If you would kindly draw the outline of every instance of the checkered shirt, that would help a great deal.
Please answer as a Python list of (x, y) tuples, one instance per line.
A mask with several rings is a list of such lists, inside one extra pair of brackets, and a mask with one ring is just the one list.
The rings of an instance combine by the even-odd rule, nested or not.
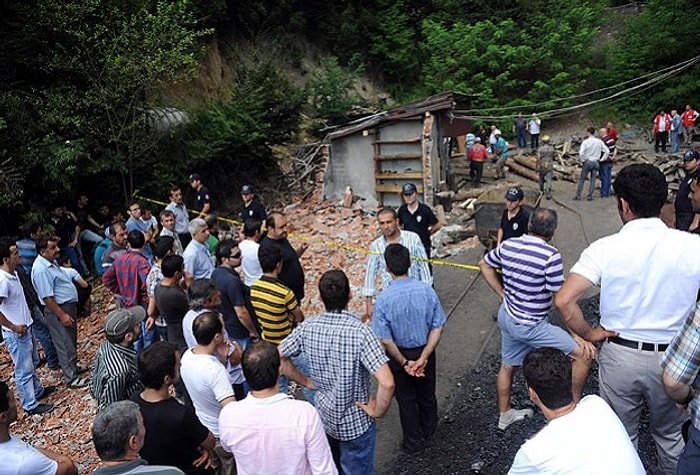
[(298, 327), (282, 341), (280, 348), (283, 355), (288, 357), (302, 355), (308, 366), (311, 379), (316, 387), (315, 405), (319, 413), (327, 434), (335, 439), (343, 441), (353, 440), (366, 432), (372, 423), (372, 418), (355, 405), (355, 401), (368, 401), (370, 390), (370, 374), (376, 373), (388, 360), (384, 350), (377, 338), (368, 326), (364, 325), (358, 317), (345, 311), (339, 313), (329, 312), (308, 320)]
[[(681, 330), (675, 337), (664, 354), (660, 363), (665, 373), (675, 380), (681, 383), (694, 385), (700, 371), (700, 307), (696, 307), (695, 311), (689, 315), (685, 321)], [(700, 398), (696, 397), (690, 402), (689, 407), (695, 428), (700, 429)]]

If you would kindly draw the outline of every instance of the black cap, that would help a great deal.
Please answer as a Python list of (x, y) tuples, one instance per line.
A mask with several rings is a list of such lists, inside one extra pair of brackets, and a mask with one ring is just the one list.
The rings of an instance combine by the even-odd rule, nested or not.
[(195, 173), (194, 173), (189, 176), (189, 182), (191, 183), (195, 181), (200, 180), (201, 182), (201, 178), (199, 174)]
[(411, 183), (407, 183), (403, 185), (402, 192), (403, 195), (409, 195), (417, 192), (417, 188), (415, 184)]
[(699, 157), (699, 155), (697, 151), (693, 150), (689, 150), (684, 153), (683, 158), (684, 161), (689, 161), (700, 158)]
[(519, 201), (523, 199), (524, 198), (524, 194), (521, 188), (516, 187), (512, 187), (507, 190), (505, 197), (507, 201)]
[(243, 185), (240, 192), (242, 194), (250, 194), (254, 193), (254, 189), (252, 185), (246, 185), (248, 184), (244, 185)]

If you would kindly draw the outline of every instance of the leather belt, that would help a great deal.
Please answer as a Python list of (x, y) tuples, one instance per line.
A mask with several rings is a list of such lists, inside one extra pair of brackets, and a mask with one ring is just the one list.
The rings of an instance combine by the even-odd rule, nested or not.
[(659, 344), (644, 342), (640, 342), (629, 340), (624, 339), (620, 337), (612, 337), (607, 339), (609, 342), (630, 348), (637, 349), (644, 351), (656, 351), (660, 352), (664, 351), (668, 348), (669, 344)]

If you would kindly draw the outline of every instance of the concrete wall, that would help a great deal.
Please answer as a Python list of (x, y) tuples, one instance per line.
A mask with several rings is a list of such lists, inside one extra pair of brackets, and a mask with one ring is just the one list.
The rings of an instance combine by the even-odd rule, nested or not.
[(373, 150), (372, 145), (373, 135), (364, 136), (360, 133), (333, 140), (330, 146), (330, 154), (323, 181), (323, 198), (329, 200), (340, 199), (347, 186), (351, 186), (355, 195), (361, 196), (376, 203)]

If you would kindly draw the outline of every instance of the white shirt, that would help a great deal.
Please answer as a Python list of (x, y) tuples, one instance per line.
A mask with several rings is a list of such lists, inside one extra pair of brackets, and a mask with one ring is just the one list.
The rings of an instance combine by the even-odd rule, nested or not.
[[(0, 297), (2, 297), (2, 302), (0, 302), (0, 312), (11, 322), (15, 325), (26, 325), (28, 328), (32, 323), (31, 314), (26, 302), (24, 295), (23, 288), (16, 274), (10, 274), (5, 271), (0, 269)], [(10, 329), (3, 326), (6, 330)]]
[(244, 276), (244, 284), (249, 287), (262, 276), (263, 272), (258, 259), (258, 252), (260, 244), (252, 240), (246, 239), (239, 243), (239, 248), (241, 252), (242, 261), (241, 265)]
[(550, 421), (540, 432), (522, 445), (516, 455), (508, 475), (535, 474), (602, 475), (642, 475), (646, 473), (637, 453), (623, 425), (609, 406), (597, 395), (590, 395), (583, 398), (572, 412)]
[(221, 409), (220, 402), (229, 397), (233, 397), (234, 393), (225, 366), (213, 355), (195, 354), (189, 348), (183, 355), (181, 361), (181, 376), (189, 394), (200, 422), (211, 431), (215, 437), (219, 438), (218, 420)]
[(537, 118), (534, 118), (529, 121), (529, 130), (530, 134), (539, 134), (540, 132), (541, 119)]
[(621, 337), (629, 340), (656, 343), (669, 343), (680, 328), (684, 320), (694, 308), (700, 281), (700, 239), (697, 235), (669, 228), (658, 218), (634, 219), (625, 225), (618, 233), (597, 240), (584, 250), (571, 272), (582, 276), (594, 284), (600, 284), (600, 324), (608, 330), (619, 332)]
[(605, 161), (608, 157), (610, 153), (609, 149), (601, 139), (593, 136), (588, 136), (582, 143), (579, 151), (579, 155), (581, 162), (594, 161)]
[(338, 471), (333, 461), (329, 445), (319, 416), (315, 408), (307, 402), (295, 400), (284, 394), (278, 394), (265, 398), (257, 398), (250, 394), (244, 399), (234, 404), (227, 405), (221, 412), (219, 420), (220, 438), (223, 447), (234, 454), (238, 475), (270, 474), (281, 475), (336, 475)]
[(21, 474), (44, 475), (55, 475), (59, 464), (55, 461), (50, 459), (28, 444), (11, 435), (9, 441), (0, 444), (0, 475), (14, 475)]

